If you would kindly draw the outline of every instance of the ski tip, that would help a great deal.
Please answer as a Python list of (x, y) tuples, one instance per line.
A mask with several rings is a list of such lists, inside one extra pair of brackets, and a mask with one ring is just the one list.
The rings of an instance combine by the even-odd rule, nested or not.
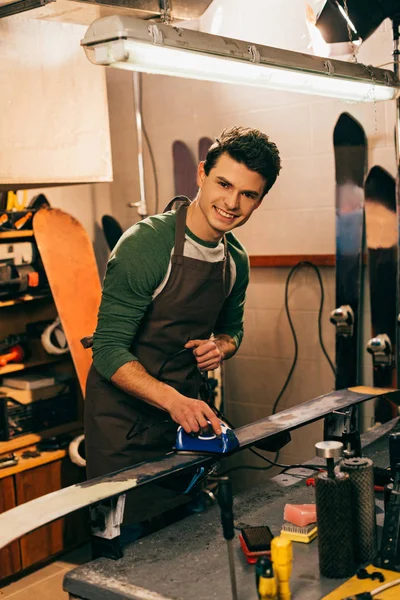
[(365, 197), (366, 201), (378, 203), (383, 205), (390, 210), (396, 212), (396, 183), (394, 177), (386, 170), (379, 166), (373, 166), (369, 172), (365, 184)]
[(367, 394), (373, 396), (387, 395), (391, 394), (395, 395), (395, 394), (400, 392), (400, 390), (392, 388), (381, 388), (369, 386), (356, 386), (348, 388), (349, 391), (354, 392), (361, 394)]
[(333, 138), (334, 142), (334, 146), (366, 146), (367, 143), (365, 133), (363, 128), (359, 122), (347, 112), (343, 112), (339, 117), (335, 125)]
[(206, 137), (202, 137), (201, 139), (200, 137), (198, 144), (198, 148), (199, 160), (201, 161), (205, 160), (206, 157), (209, 149), (214, 142), (215, 141), (210, 138)]

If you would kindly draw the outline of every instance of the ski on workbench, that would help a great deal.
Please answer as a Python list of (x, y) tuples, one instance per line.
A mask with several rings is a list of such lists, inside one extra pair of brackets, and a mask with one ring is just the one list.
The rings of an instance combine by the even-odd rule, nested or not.
[[(0, 547), (3, 547), (19, 537), (74, 511), (105, 499), (120, 495), (131, 489), (198, 465), (216, 462), (221, 459), (221, 455), (186, 455), (171, 453), (154, 461), (146, 462), (91, 480), (65, 488), (27, 502), (0, 515)], [(392, 401), (400, 405), (400, 392), (396, 390), (388, 390), (364, 387), (340, 390), (329, 393), (235, 430), (240, 445), (237, 451), (244, 449), (263, 439), (270, 438), (284, 431), (290, 431), (324, 417), (333, 411), (339, 410), (379, 396), (389, 394)]]

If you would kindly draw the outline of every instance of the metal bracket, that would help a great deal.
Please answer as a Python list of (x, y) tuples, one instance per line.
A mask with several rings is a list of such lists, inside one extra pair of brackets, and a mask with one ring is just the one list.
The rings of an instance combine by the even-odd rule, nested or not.
[(337, 328), (339, 334), (345, 337), (350, 337), (353, 335), (354, 325), (354, 314), (353, 310), (350, 305), (343, 305), (333, 311), (330, 316), (330, 320)]
[(251, 62), (256, 63), (260, 63), (261, 57), (260, 53), (255, 45), (249, 45), (248, 48), (247, 48), (250, 55), (250, 58)]
[(172, 20), (170, 0), (159, 0), (160, 9), (161, 15), (161, 19), (162, 23), (166, 24), (170, 24)]
[(331, 61), (329, 60), (327, 60), (323, 62), (324, 67), (326, 68), (328, 76), (329, 75), (331, 75), (335, 73), (335, 69)]
[(387, 334), (379, 334), (368, 341), (367, 346), (367, 351), (372, 355), (374, 367), (381, 370), (386, 369), (391, 367), (393, 363), (393, 350), (391, 341)]
[(158, 26), (154, 24), (155, 25), (149, 25), (148, 28), (149, 35), (152, 37), (152, 43), (155, 44), (163, 44), (164, 38), (162, 31), (158, 28)]
[(120, 527), (122, 523), (124, 511), (126, 494), (123, 494), (115, 498), (111, 498), (107, 501), (95, 505), (90, 508), (90, 515), (92, 531), (92, 535), (107, 539), (114, 539), (120, 535)]

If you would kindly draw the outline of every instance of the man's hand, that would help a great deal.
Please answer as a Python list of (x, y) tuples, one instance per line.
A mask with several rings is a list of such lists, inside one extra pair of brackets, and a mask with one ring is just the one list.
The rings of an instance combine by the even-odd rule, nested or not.
[(198, 339), (194, 340), (190, 340), (185, 346), (185, 348), (192, 349), (199, 368), (204, 371), (210, 371), (218, 368), (223, 359), (222, 353), (217, 344), (217, 340), (201, 340)]
[(167, 403), (166, 407), (173, 421), (182, 426), (186, 433), (197, 433), (202, 429), (206, 429), (209, 425), (207, 419), (211, 424), (212, 428), (217, 435), (221, 435), (221, 428), (219, 420), (209, 406), (204, 401), (189, 398), (180, 394), (179, 397), (175, 398)]

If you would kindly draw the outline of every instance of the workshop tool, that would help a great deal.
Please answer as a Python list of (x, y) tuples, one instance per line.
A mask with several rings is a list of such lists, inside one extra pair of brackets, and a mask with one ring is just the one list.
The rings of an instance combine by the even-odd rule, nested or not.
[(393, 480), (396, 471), (396, 467), (397, 463), (400, 463), (400, 432), (396, 431), (389, 434), (389, 450), (390, 466), (391, 476)]
[(276, 573), (278, 581), (278, 596), (279, 600), (291, 600), (290, 584), (289, 584), (292, 568), (292, 561), (293, 557), (292, 546), (292, 542), (284, 536), (276, 536), (271, 542), (271, 557), (273, 564), (274, 572)]
[(380, 600), (398, 600), (400, 596), (399, 588), (395, 587), (400, 584), (399, 574), (392, 571), (381, 569), (377, 570), (373, 565), (368, 565), (365, 570), (371, 575), (378, 572), (384, 579), (384, 584), (372, 578), (360, 579), (356, 575), (349, 579), (331, 592), (324, 596), (322, 600), (370, 600), (375, 597)]
[(20, 345), (16, 345), (8, 350), (6, 353), (0, 355), (0, 367), (6, 366), (8, 362), (22, 362), (24, 355), (24, 348)]
[(17, 458), (13, 452), (10, 453), (4, 456), (0, 457), (0, 469), (5, 468), (6, 468), (17, 465), (19, 461), (18, 456)]
[(400, 463), (397, 463), (394, 476), (393, 487), (391, 491), (389, 500), (386, 505), (384, 522), (382, 534), (380, 554), (374, 563), (376, 566), (400, 572), (400, 554), (399, 550), (400, 530)]
[(391, 471), (390, 467), (385, 468), (381, 467), (374, 466), (373, 470), (374, 476), (374, 487), (375, 491), (384, 491), (384, 487), (391, 482)]
[(240, 545), (248, 563), (251, 564), (255, 564), (259, 558), (266, 555), (270, 556), (271, 550), (271, 542), (273, 538), (273, 534), (268, 526), (248, 526), (241, 529), (239, 536)]
[(232, 541), (234, 538), (233, 501), (231, 482), (228, 476), (219, 477), (217, 497), (221, 512), (221, 521), (224, 537), (227, 542), (229, 567), (230, 572), (232, 595), (232, 600), (237, 600), (237, 593), (234, 558), (233, 553), (233, 546)]
[(352, 508), (354, 532), (354, 550), (356, 563), (365, 563), (373, 561), (377, 554), (375, 503), (374, 486), (373, 463), (370, 458), (355, 457), (354, 458), (344, 459), (340, 464), (341, 471), (349, 474), (352, 490)]
[(359, 579), (370, 579), (374, 580), (375, 579), (381, 582), (385, 582), (385, 578), (384, 575), (380, 571), (376, 571), (368, 572), (366, 568), (362, 568), (357, 570), (356, 577)]
[(182, 426), (178, 426), (176, 441), (174, 449), (177, 453), (223, 454), (228, 454), (239, 448), (239, 442), (235, 434), (231, 428), (227, 426), (224, 422), (220, 421), (220, 424), (222, 433), (217, 436), (213, 430), (209, 422), (209, 426), (206, 430), (202, 430), (197, 434), (190, 434), (186, 433)]
[(332, 578), (339, 578), (351, 576), (355, 571), (353, 521), (351, 508), (352, 490), (349, 474), (334, 470), (334, 459), (341, 457), (343, 445), (339, 442), (329, 441), (316, 443), (316, 455), (325, 458), (327, 462), (327, 472), (317, 473), (316, 478), (316, 498), (318, 534), (319, 566), (321, 575)]
[(277, 600), (278, 588), (278, 584), (271, 560), (265, 556), (258, 559), (255, 570), (256, 574), (256, 583), (259, 600)]
[(8, 191), (7, 196), (6, 211), (22, 211), (26, 207), (27, 201), (27, 190), (21, 190), (19, 191)]
[(284, 515), (283, 513), (284, 520), (289, 522), (300, 527), (303, 527), (311, 523), (316, 523), (316, 504), (296, 504), (286, 503), (284, 509)]
[[(161, 479), (175, 473), (199, 466), (208, 467), (216, 461), (214, 456), (203, 454), (180, 455), (173, 452), (147, 463), (142, 463), (81, 483), (70, 486), (27, 502), (0, 514), (0, 548), (23, 535), (74, 511), (113, 496), (117, 496), (127, 491)], [(379, 395), (389, 394), (391, 399), (399, 403), (399, 391), (364, 387), (352, 388), (354, 389), (337, 390), (242, 427), (234, 430), (239, 442), (238, 452), (260, 440), (270, 437), (282, 431), (294, 429), (322, 418), (334, 410), (375, 398)]]
[(78, 418), (78, 403), (73, 379), (69, 384), (64, 387), (64, 391), (49, 398), (25, 404), (13, 399), (12, 396), (0, 396), (0, 441), (7, 441), (19, 435), (38, 432), (65, 424), (75, 422)]
[(309, 543), (314, 540), (317, 536), (318, 532), (317, 524), (315, 522), (304, 526), (299, 526), (289, 522), (285, 522), (282, 527), (281, 531), (281, 535), (294, 542)]
[[(355, 413), (349, 409), (344, 409), (342, 410), (334, 411), (333, 415), (337, 418), (336, 425), (336, 433), (329, 433), (325, 426), (324, 437), (325, 440), (338, 441), (343, 444), (343, 457), (350, 458), (354, 456), (362, 456), (360, 433), (357, 426), (357, 420), (355, 417)], [(326, 421), (327, 424), (329, 418)]]
[(90, 518), (92, 534), (92, 555), (93, 559), (104, 556), (116, 560), (123, 556), (120, 541), (120, 529), (123, 519), (126, 495), (124, 494), (114, 498), (109, 498), (107, 501), (95, 504), (90, 507)]

